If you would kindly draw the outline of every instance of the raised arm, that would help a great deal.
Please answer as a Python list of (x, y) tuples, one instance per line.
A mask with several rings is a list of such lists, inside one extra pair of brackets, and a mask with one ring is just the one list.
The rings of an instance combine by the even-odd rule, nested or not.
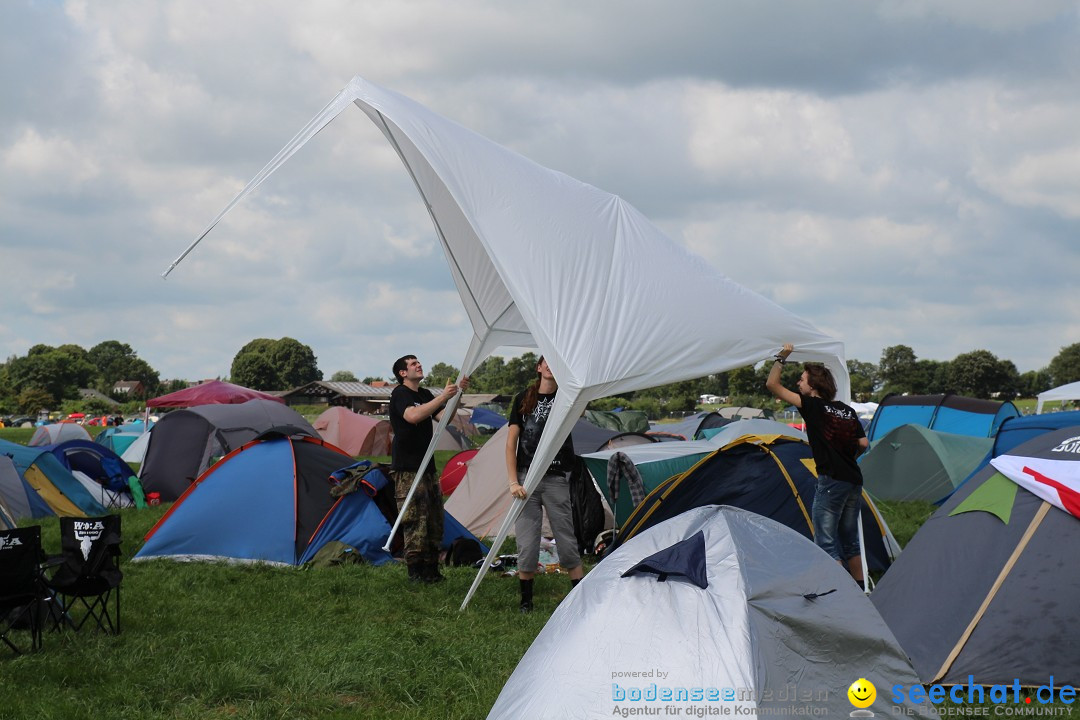
[(789, 404), (801, 409), (801, 399), (800, 395), (784, 387), (781, 381), (782, 367), (794, 349), (792, 344), (786, 343), (778, 354), (770, 370), (766, 384), (766, 388), (776, 397)]

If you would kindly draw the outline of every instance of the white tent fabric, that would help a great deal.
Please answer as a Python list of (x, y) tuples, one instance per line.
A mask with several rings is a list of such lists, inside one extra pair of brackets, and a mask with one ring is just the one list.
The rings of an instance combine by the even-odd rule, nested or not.
[(73, 470), (72, 475), (90, 494), (93, 498), (105, 508), (122, 507), (133, 507), (134, 503), (130, 496), (124, 493), (119, 493), (111, 491), (81, 471)]
[(144, 459), (149, 443), (151, 432), (149, 431), (141, 434), (124, 452), (120, 458), (126, 462), (133, 463), (142, 463)]
[[(408, 98), (356, 77), (256, 175), (163, 274), (167, 275), (227, 213), (351, 103), (367, 114), (397, 151), (428, 209), (475, 334), (461, 368), (466, 375), (497, 347), (537, 347), (547, 360), (561, 387), (525, 485), (530, 493), (590, 399), (690, 379), (753, 364), (777, 352), (785, 341), (796, 345), (795, 359), (821, 361), (831, 369), (837, 381), (839, 399), (849, 399), (849, 383), (842, 342), (824, 334), (804, 320), (738, 284), (666, 236), (623, 199), (535, 163), (431, 111)], [(492, 544), (491, 561), (523, 503), (516, 500)], [(436, 440), (457, 405), (454, 398), (436, 431)], [(479, 573), (463, 604), (464, 608), (483, 575)], [(434, 440), (421, 466), (426, 467), (433, 451)]]
[(1037, 401), (1036, 414), (1041, 413), (1045, 403), (1051, 401), (1075, 400), (1080, 399), (1080, 382), (1075, 382), (1048, 390), (1037, 395)]
[(507, 681), (487, 717), (494, 720), (626, 717), (630, 714), (691, 717), (725, 715), (849, 717), (852, 706), (846, 691), (854, 679), (865, 678), (877, 687), (877, 695), (868, 709), (877, 717), (937, 718), (938, 712), (930, 702), (892, 704), (888, 687), (919, 685), (914, 669), (882, 618), (840, 565), (795, 531), (754, 513), (725, 506), (707, 506), (689, 510), (636, 536), (599, 563), (559, 605)]

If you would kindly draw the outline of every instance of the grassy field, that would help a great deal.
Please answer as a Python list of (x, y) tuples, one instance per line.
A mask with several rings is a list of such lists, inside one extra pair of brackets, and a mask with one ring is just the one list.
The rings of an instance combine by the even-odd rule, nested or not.
[[(123, 632), (118, 636), (64, 632), (46, 634), (43, 652), (13, 658), (0, 647), (0, 719), (116, 719), (484, 718), (509, 675), (570, 587), (565, 574), (538, 577), (534, 613), (519, 615), (516, 579), (498, 576), (487, 577), (466, 612), (457, 610), (476, 572), (466, 568), (444, 569), (449, 581), (432, 587), (409, 584), (403, 567), (358, 565), (306, 569), (165, 561), (129, 562), (166, 507), (121, 511), (124, 528)], [(895, 535), (904, 545), (935, 508), (929, 503), (879, 503)], [(53, 518), (42, 522), (47, 552), (59, 551), (58, 522)], [(454, 453), (436, 453), (438, 468)]]
[[(507, 679), (570, 585), (564, 574), (538, 577), (535, 612), (519, 615), (516, 579), (498, 576), (487, 577), (467, 611), (457, 610), (476, 572), (465, 568), (444, 569), (449, 581), (432, 587), (409, 584), (403, 566), (353, 566), (305, 569), (165, 561), (129, 562), (165, 507), (122, 511), (125, 559), (122, 604), (123, 632), (119, 635), (47, 633), (43, 652), (19, 657), (0, 656), (0, 719), (68, 720), (82, 718), (153, 719), (284, 718), (483, 718)], [(882, 510), (897, 517), (892, 530), (905, 542), (933, 506), (895, 503)], [(54, 518), (42, 522), (47, 552), (59, 551), (58, 522)]]

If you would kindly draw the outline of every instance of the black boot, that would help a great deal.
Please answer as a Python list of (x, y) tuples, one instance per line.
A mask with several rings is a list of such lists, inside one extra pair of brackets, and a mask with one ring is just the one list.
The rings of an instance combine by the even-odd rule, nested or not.
[(533, 579), (524, 580), (523, 578), (519, 580), (521, 594), (520, 609), (520, 613), (530, 613), (533, 609)]
[(424, 569), (424, 575), (423, 579), (425, 583), (432, 584), (442, 582), (446, 579), (439, 571), (439, 565), (438, 561), (426, 563), (423, 567)]
[(413, 562), (407, 565), (409, 581), (415, 583), (424, 581), (424, 564)]

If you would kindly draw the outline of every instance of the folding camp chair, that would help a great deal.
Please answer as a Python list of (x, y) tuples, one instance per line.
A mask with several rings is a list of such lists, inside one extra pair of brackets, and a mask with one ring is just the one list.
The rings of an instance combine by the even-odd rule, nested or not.
[(43, 558), (40, 525), (0, 531), (0, 638), (15, 654), (22, 654), (22, 650), (16, 645), (12, 636), (17, 629), (28, 627), (30, 634), (30, 650), (40, 649), (42, 641), (43, 603), (50, 595), (43, 581), (41, 563)]
[(80, 630), (91, 618), (101, 632), (116, 634), (120, 633), (120, 584), (123, 577), (119, 567), (121, 536), (120, 515), (109, 515), (102, 517), (78, 518), (60, 517), (61, 545), (60, 564), (48, 583), (62, 604), (65, 621), (76, 630)]

